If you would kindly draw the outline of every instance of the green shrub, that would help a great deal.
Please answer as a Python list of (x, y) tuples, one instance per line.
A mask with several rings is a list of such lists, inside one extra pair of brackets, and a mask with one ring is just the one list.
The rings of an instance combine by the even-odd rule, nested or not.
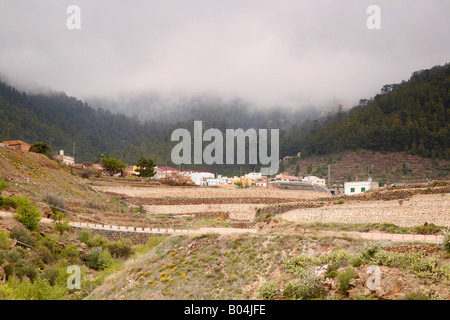
[(109, 250), (112, 256), (116, 258), (128, 258), (133, 252), (132, 241), (127, 238), (123, 238), (115, 242), (110, 243), (106, 246)]
[(266, 281), (262, 283), (258, 289), (258, 297), (261, 299), (267, 300), (271, 300), (276, 299), (279, 295), (280, 292), (278, 283), (276, 281), (270, 280), (271, 281)]
[(18, 228), (13, 228), (10, 233), (12, 238), (25, 244), (30, 245), (30, 246), (34, 244), (35, 240), (34, 236), (32, 234), (29, 230), (22, 227)]
[(14, 263), (18, 262), (20, 259), (24, 257), (25, 253), (25, 251), (20, 247), (16, 247), (14, 248), (8, 252), (6, 257), (9, 262)]
[(403, 297), (403, 300), (428, 300), (428, 297), (425, 295), (419, 290), (416, 291), (412, 292), (411, 292), (407, 294)]
[(324, 297), (326, 291), (323, 287), (323, 283), (319, 276), (316, 274), (312, 268), (306, 268), (301, 274), (299, 278), (292, 281), (288, 283), (283, 293), (284, 297), (290, 299), (304, 299), (302, 300), (311, 299), (319, 299)]
[(341, 291), (345, 294), (347, 295), (350, 288), (350, 280), (351, 280), (358, 277), (358, 276), (355, 270), (351, 268), (347, 268), (347, 269), (337, 273), (336, 279), (338, 280), (338, 286)]
[(431, 224), (426, 223), (422, 226), (418, 226), (414, 227), (414, 232), (420, 234), (436, 234), (440, 232), (441, 231), (441, 227), (437, 226), (436, 225), (431, 223)]
[(8, 234), (5, 230), (0, 230), (0, 249), (9, 249), (11, 246), (11, 241)]
[(37, 229), (39, 224), (40, 219), (40, 213), (38, 209), (27, 199), (23, 197), (15, 197), (14, 199), (18, 205), (16, 209), (16, 213), (13, 217), (24, 225), (31, 230)]
[(79, 261), (80, 253), (79, 249), (74, 245), (73, 244), (69, 244), (60, 252), (60, 256), (68, 261), (73, 263)]
[(0, 207), (5, 209), (14, 208), (14, 209), (17, 208), (17, 204), (15, 200), (14, 202), (14, 199), (6, 196), (1, 196), (0, 194)]
[(7, 185), (7, 181), (2, 178), (0, 181), (0, 192), (1, 192), (5, 189)]
[(33, 281), (38, 276), (38, 272), (35, 265), (31, 260), (27, 259), (20, 259), (15, 265), (15, 275), (20, 279), (22, 279), (25, 275), (29, 280)]
[(68, 221), (65, 217), (64, 213), (63, 213), (59, 211), (55, 210), (55, 212), (52, 216), (52, 218), (54, 221), (54, 230), (60, 233), (61, 234), (65, 231), (69, 231), (71, 230), (71, 226), (69, 225)]
[(110, 253), (108, 249), (104, 249), (101, 247), (94, 247), (88, 255), (86, 255), (84, 259), (89, 267), (96, 270), (102, 270), (106, 268), (111, 265), (114, 261), (114, 260)]
[(46, 267), (42, 273), (41, 277), (45, 279), (53, 286), (57, 285), (64, 286), (66, 285), (66, 281), (69, 276), (70, 276), (67, 272), (67, 267), (69, 266), (69, 262), (67, 260), (63, 259), (61, 260), (60, 260), (56, 263)]
[(358, 256), (354, 258), (351, 263), (352, 267), (359, 267), (364, 264), (365, 264), (365, 260), (361, 257), (363, 256)]
[(5, 284), (0, 285), (0, 299), (17, 300), (63, 300), (68, 293), (67, 287), (63, 286), (51, 286), (47, 279), (37, 277), (33, 282), (26, 280), (21, 281), (18, 279), (11, 279)]
[(381, 242), (378, 242), (373, 241), (369, 242), (365, 242), (364, 245), (363, 249), (360, 253), (361, 257), (364, 259), (369, 259), (373, 257), (381, 248)]
[(92, 230), (90, 229), (83, 229), (79, 232), (78, 239), (83, 242), (90, 247), (105, 247), (109, 242), (106, 238), (100, 235), (94, 235)]

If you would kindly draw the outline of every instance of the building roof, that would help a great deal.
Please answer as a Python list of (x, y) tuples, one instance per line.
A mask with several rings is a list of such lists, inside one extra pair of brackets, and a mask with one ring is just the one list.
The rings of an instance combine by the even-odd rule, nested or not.
[(13, 140), (11, 141), (3, 141), (3, 143), (9, 145), (9, 146), (22, 144), (25, 145), (31, 145), (23, 141), (19, 140)]

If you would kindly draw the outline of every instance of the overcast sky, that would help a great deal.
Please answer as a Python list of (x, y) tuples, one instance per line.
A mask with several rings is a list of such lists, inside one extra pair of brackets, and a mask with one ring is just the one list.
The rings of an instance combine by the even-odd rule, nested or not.
[[(450, 0), (396, 0), (376, 1), (354, 0), (163, 0), (90, 0), (84, 1), (46, 0), (0, 0), (0, 76), (14, 84), (47, 86), (82, 99), (93, 96), (106, 97), (152, 91), (161, 92), (212, 93), (228, 97), (234, 95), (261, 105), (281, 104), (314, 105), (341, 103), (347, 106), (357, 103), (360, 98), (368, 98), (378, 93), (382, 85), (407, 80), (414, 71), (450, 62)], [(381, 30), (369, 30), (365, 24), (369, 16), (365, 11), (371, 3), (381, 7)], [(69, 30), (65, 24), (69, 16), (65, 11), (70, 4), (77, 4), (81, 10), (81, 30)]]

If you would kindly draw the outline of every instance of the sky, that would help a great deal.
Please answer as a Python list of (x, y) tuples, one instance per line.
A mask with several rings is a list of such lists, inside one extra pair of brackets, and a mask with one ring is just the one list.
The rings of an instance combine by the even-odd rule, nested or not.
[[(317, 106), (340, 103), (346, 106), (354, 105), (362, 98), (369, 98), (378, 93), (383, 85), (408, 80), (412, 72), (450, 62), (450, 0), (385, 0), (381, 1), (349, 0), (168, 0), (161, 1), (144, 0), (0, 0), (0, 77), (21, 88), (48, 87), (78, 98), (105, 97), (109, 98), (153, 92), (170, 95), (175, 93), (200, 94), (212, 94), (224, 97), (238, 97), (260, 106), (280, 105), (292, 107)], [(371, 4), (380, 7), (380, 29), (368, 29), (367, 20), (372, 16), (366, 10)], [(72, 12), (66, 13), (69, 5), (77, 5), (80, 10), (79, 29), (68, 29), (67, 20), (72, 21)]]

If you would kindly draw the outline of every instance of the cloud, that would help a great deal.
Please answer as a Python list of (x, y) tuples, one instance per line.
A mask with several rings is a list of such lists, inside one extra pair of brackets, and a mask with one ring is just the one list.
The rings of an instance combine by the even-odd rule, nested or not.
[(0, 73), (16, 84), (49, 86), (80, 98), (114, 96), (152, 91), (169, 93), (175, 91), (199, 94), (206, 92), (228, 97), (237, 96), (260, 105), (322, 105), (332, 103), (354, 104), (361, 98), (367, 98), (377, 93), (382, 85), (407, 80), (412, 72), (418, 70), (449, 62), (450, 43), (449, 39), (450, 21), (446, 16), (450, 10), (450, 3), (446, 0), (418, 1), (389, 0), (376, 1), (381, 9), (381, 30), (368, 30), (366, 25), (368, 1), (297, 0), (275, 1), (264, 0), (216, 1), (207, 0), (129, 1), (76, 1), (81, 10), (81, 30), (68, 30), (66, 26), (66, 8), (73, 3), (68, 1), (32, 1), (16, 0), (0, 2)]

